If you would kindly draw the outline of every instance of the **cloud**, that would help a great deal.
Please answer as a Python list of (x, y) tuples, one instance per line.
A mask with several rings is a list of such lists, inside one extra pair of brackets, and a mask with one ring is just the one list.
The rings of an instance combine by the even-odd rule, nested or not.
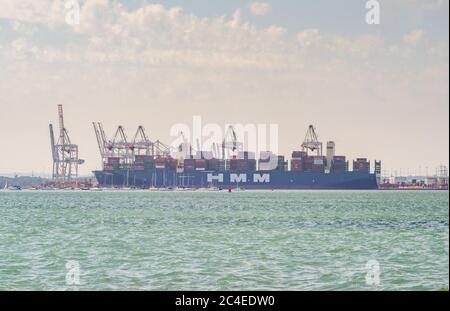
[(308, 47), (315, 43), (319, 41), (321, 37), (320, 35), (320, 31), (317, 29), (307, 29), (297, 34), (297, 40), (300, 44), (300, 45), (304, 47)]
[(41, 0), (37, 1), (23, 0), (2, 0), (0, 3), (0, 18), (10, 19), (23, 22), (44, 23), (48, 25), (54, 25), (64, 21), (64, 1), (52, 0)]
[(287, 30), (284, 28), (276, 25), (272, 25), (267, 28), (266, 29), (265, 31), (269, 34), (273, 36), (278, 37), (282, 36), (287, 33)]
[(407, 34), (403, 37), (403, 41), (407, 44), (412, 45), (416, 45), (421, 42), (425, 35), (425, 31), (422, 29), (416, 29)]
[[(17, 7), (12, 0), (4, 0), (0, 5), (7, 11), (0, 11), (12, 21), (13, 28), (19, 35), (28, 38), (26, 45), (14, 45), (6, 43), (0, 53), (10, 55), (14, 58), (32, 58), (45, 62), (83, 62), (109, 64), (129, 63), (156, 66), (168, 64), (185, 66), (225, 68), (259, 68), (267, 69), (300, 68), (312, 59), (332, 59), (336, 57), (351, 57), (365, 59), (369, 56), (389, 56), (402, 57), (415, 52), (413, 48), (424, 38), (424, 30), (418, 29), (404, 36), (401, 42), (387, 45), (379, 35), (342, 36), (323, 33), (317, 28), (303, 30), (293, 35), (281, 26), (274, 24), (269, 27), (261, 29), (243, 19), (241, 10), (237, 9), (231, 16), (201, 17), (183, 12), (179, 7), (169, 8), (160, 4), (147, 4), (135, 9), (128, 9), (119, 2), (104, 0), (87, 0), (82, 3), (80, 25), (70, 26), (64, 22), (64, 8), (58, 7), (55, 1), (43, 0), (38, 2), (29, 0), (17, 0)], [(34, 39), (34, 34), (39, 31), (44, 33), (63, 32), (59, 34), (60, 41), (51, 43)], [(441, 57), (449, 47), (441, 44), (438, 48), (433, 45), (428, 45), (429, 57)], [(257, 8), (259, 13), (263, 12), (264, 3), (256, 2), (252, 5)], [(43, 11), (56, 12), (53, 8), (62, 8), (60, 14), (44, 14)], [(23, 8), (28, 8), (30, 13), (22, 13)], [(60, 27), (54, 27), (56, 23), (60, 23)]]
[(250, 6), (250, 10), (253, 15), (258, 16), (262, 16), (266, 15), (270, 12), (271, 8), (271, 7), (268, 3), (260, 2), (253, 2)]
[[(195, 113), (208, 114), (213, 122), (247, 121), (280, 122), (287, 129), (283, 136), (287, 144), (297, 141), (299, 124), (319, 123), (322, 133), (333, 133), (342, 140), (341, 148), (351, 156), (356, 140), (377, 141), (386, 137), (386, 133), (408, 129), (406, 145), (413, 145), (421, 132), (404, 125), (419, 123), (444, 137), (448, 133), (441, 128), (447, 124), (448, 100), (448, 39), (435, 40), (427, 35), (427, 45), (412, 44), (424, 40), (425, 32), (417, 30), (396, 39), (373, 34), (339, 35), (316, 28), (290, 31), (276, 24), (266, 27), (260, 27), (248, 21), (239, 9), (232, 14), (215, 17), (203, 17), (185, 12), (180, 8), (148, 3), (132, 10), (116, 1), (88, 0), (82, 2), (80, 25), (72, 26), (65, 24), (64, 6), (59, 13), (53, 1), (0, 0), (0, 13), (6, 20), (1, 31), (10, 31), (0, 42), (0, 92), (3, 96), (0, 104), (8, 105), (8, 114), (0, 114), (0, 125), (6, 129), (24, 121), (24, 108), (29, 112), (23, 139), (32, 142), (36, 157), (30, 162), (28, 155), (29, 145), (16, 146), (21, 137), (13, 136), (6, 130), (0, 131), (0, 138), (5, 148), (19, 151), (12, 156), (2, 159), (3, 163), (38, 165), (49, 162), (47, 137), (29, 128), (42, 128), (42, 122), (54, 114), (55, 103), (62, 102), (68, 107), (75, 142), (82, 142), (82, 156), (88, 160), (85, 169), (88, 173), (98, 157), (91, 129), (84, 125), (93, 118), (110, 124), (128, 122), (130, 131), (138, 122), (147, 123), (153, 137), (161, 138), (170, 123), (185, 120)], [(376, 143), (366, 147), (375, 150), (366, 156), (390, 158), (392, 153), (402, 151), (396, 140), (384, 155)], [(387, 131), (379, 131), (379, 124), (357, 116), (364, 109), (370, 110), (372, 120), (385, 120)], [(406, 111), (416, 110), (418, 118), (402, 122)], [(22, 6), (28, 7), (29, 14), (18, 9)], [(291, 145), (284, 148), (285, 154), (293, 149)], [(369, 137), (358, 137), (359, 133), (368, 133)], [(432, 143), (425, 138), (421, 144)], [(337, 133), (342, 130), (353, 134)]]

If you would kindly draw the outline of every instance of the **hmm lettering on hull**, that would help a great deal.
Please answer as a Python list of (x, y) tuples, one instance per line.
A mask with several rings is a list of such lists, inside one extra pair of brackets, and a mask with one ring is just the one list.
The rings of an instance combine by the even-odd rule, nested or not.
[[(230, 183), (245, 183), (249, 182), (249, 180), (253, 182), (254, 183), (270, 183), (270, 174), (259, 174), (257, 173), (253, 174), (252, 179), (248, 179), (248, 174), (244, 173), (231, 173), (230, 176)], [(223, 183), (224, 181), (224, 174), (220, 174), (222, 173), (216, 175), (212, 173), (208, 173), (207, 177), (207, 181), (211, 184), (214, 180), (215, 181), (219, 183)]]

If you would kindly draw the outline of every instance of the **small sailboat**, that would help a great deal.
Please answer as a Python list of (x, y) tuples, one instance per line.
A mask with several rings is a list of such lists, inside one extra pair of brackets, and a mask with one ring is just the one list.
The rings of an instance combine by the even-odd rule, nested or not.
[(19, 191), (23, 189), (19, 186), (17, 184), (16, 186), (8, 187), (7, 190), (14, 191)]
[(8, 186), (8, 182), (6, 181), (5, 185), (3, 189), (3, 190), (14, 191), (22, 190), (21, 186), (17, 185), (12, 186)]

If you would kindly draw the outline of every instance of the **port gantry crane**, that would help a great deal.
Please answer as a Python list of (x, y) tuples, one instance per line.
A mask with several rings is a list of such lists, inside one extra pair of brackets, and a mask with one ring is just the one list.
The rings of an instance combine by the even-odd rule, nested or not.
[(301, 146), (303, 149), (303, 151), (308, 152), (308, 150), (314, 153), (315, 151), (318, 156), (322, 156), (322, 144), (323, 143), (318, 140), (318, 136), (313, 125), (309, 125), (305, 138)]
[(59, 137), (57, 142), (55, 144), (55, 139), (53, 125), (49, 124), (51, 147), (53, 164), (52, 173), (52, 179), (65, 182), (68, 181), (76, 180), (78, 176), (78, 166), (84, 163), (85, 160), (79, 159), (78, 150), (78, 145), (72, 144), (67, 130), (64, 125), (63, 108), (61, 104), (58, 105), (59, 131)]
[(143, 126), (139, 126), (131, 142), (129, 142), (123, 126), (118, 127), (112, 140), (108, 139), (103, 128), (103, 125), (99, 122), (92, 122), (103, 164), (107, 162), (107, 158), (116, 157), (124, 164), (132, 164), (136, 155), (161, 156), (166, 157), (170, 155), (171, 151), (170, 147), (159, 140), (152, 142), (148, 137)]

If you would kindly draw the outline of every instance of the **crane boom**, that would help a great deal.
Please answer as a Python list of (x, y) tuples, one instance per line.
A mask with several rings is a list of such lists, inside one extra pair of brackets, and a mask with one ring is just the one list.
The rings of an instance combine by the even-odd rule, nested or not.
[(98, 145), (99, 149), (102, 158), (103, 160), (104, 154), (104, 141), (103, 141), (101, 136), (100, 131), (96, 123), (94, 122), (92, 122), (94, 129)]
[(51, 145), (52, 157), (53, 161), (57, 161), (58, 158), (57, 153), (55, 147), (55, 140), (54, 136), (53, 125), (51, 124), (49, 124), (49, 128), (50, 136)]
[(322, 143), (318, 140), (318, 136), (313, 125), (309, 125), (305, 138), (301, 146), (306, 151), (316, 152), (318, 156), (322, 156)]

